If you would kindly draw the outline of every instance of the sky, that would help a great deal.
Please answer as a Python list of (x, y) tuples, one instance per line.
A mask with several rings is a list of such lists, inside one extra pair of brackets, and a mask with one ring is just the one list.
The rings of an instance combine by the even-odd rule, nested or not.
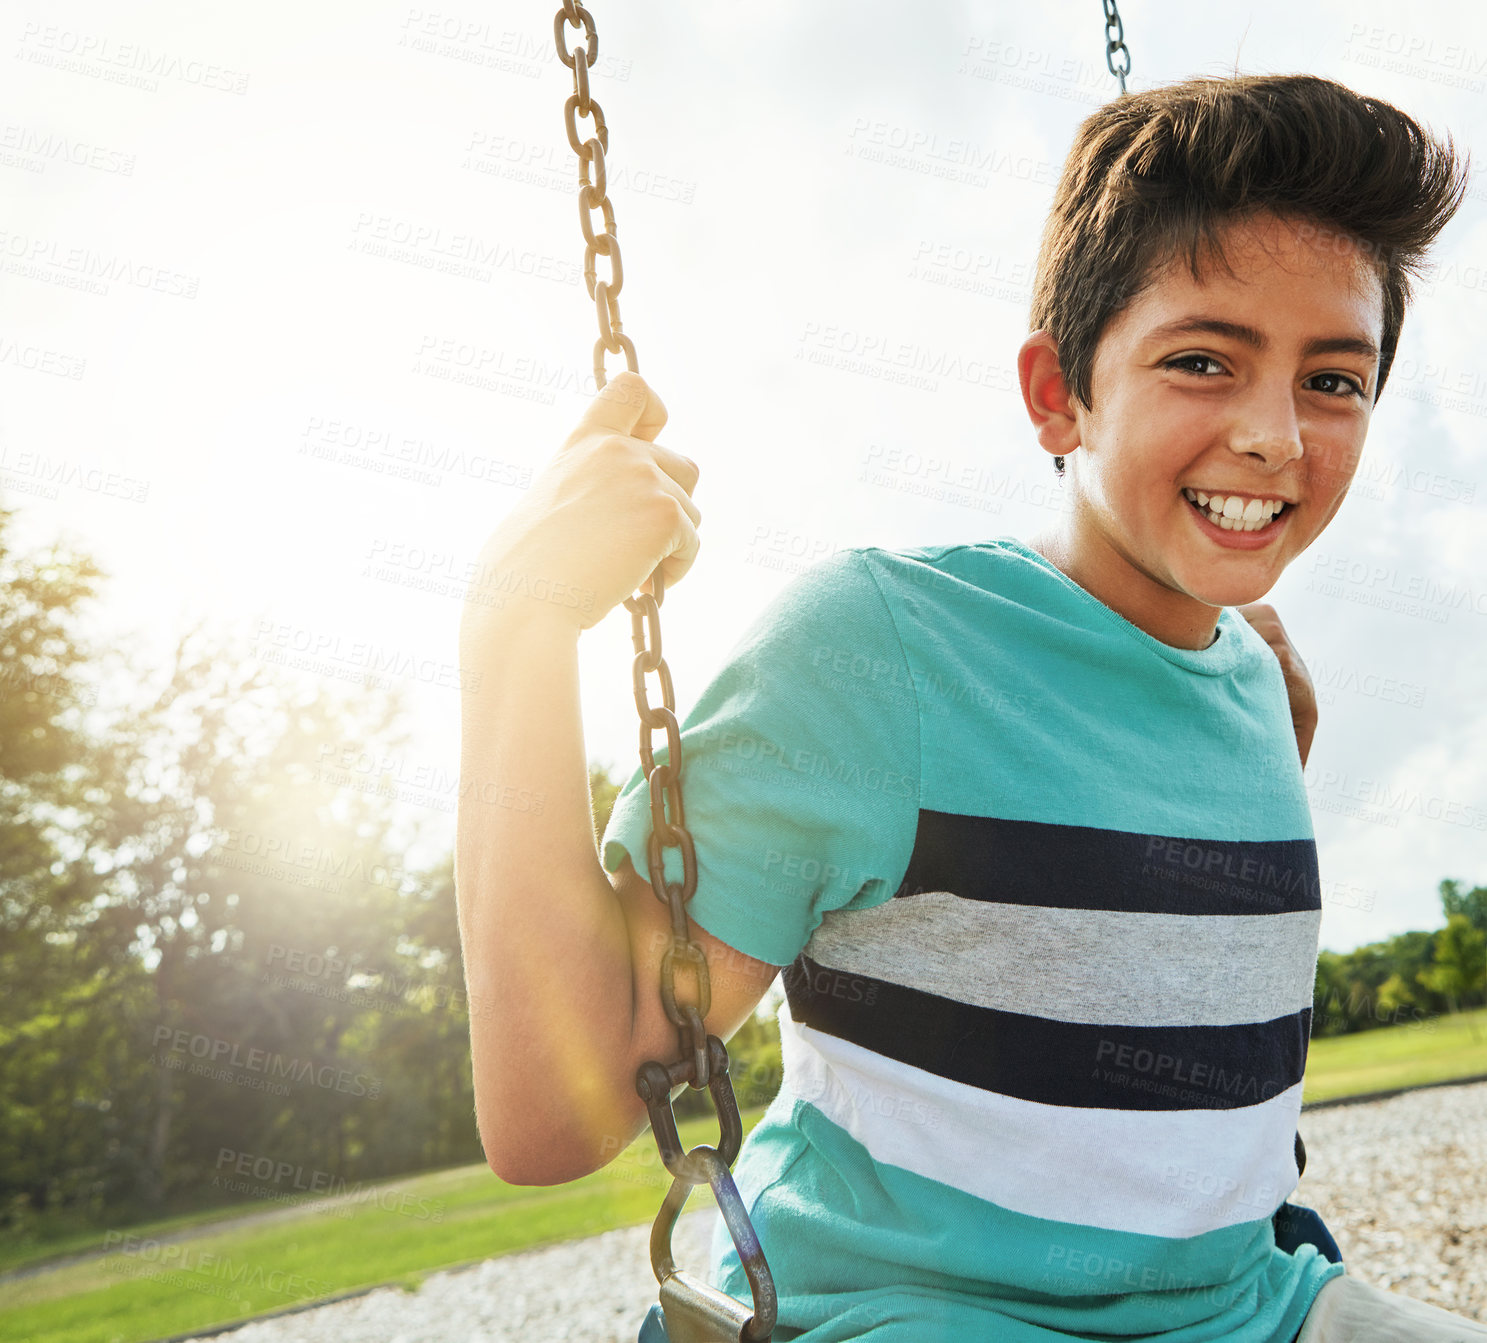
[[(349, 755), (451, 839), (462, 684), (456, 651), (462, 574), (591, 401), (595, 311), (584, 290), (575, 165), (561, 117), (573, 78), (556, 58), (548, 6), (353, 4), (21, 3), (0, 27), (0, 493), (25, 544), (65, 540), (96, 557), (110, 577), (90, 618), (102, 636), (132, 648), (142, 682), (199, 620), (291, 675), (351, 685), (369, 671), (407, 693), (414, 736), (400, 759)], [(700, 463), (701, 555), (664, 602), (665, 650), (684, 711), (757, 613), (797, 574), (842, 547), (1031, 537), (1055, 517), (1062, 497), (1024, 411), (1015, 377), (1039, 235), (1064, 155), (1082, 118), (1116, 94), (1097, 4), (683, 4), (592, 5), (600, 42), (590, 86), (609, 123), (608, 183), (624, 257), (623, 324), (671, 418), (660, 441)], [(1481, 432), (1487, 409), (1487, 180), (1475, 181), (1416, 294), (1354, 488), (1336, 519), (1268, 595), (1313, 673), (1322, 713), (1307, 775), (1323, 880), (1322, 945), (1336, 950), (1440, 921), (1439, 879), (1487, 883), (1487, 584)], [(1133, 91), (1195, 75), (1314, 72), (1395, 104), (1465, 151), (1487, 142), (1487, 17), (1463, 0), (1235, 4), (1205, 8), (1125, 0)], [(580, 640), (587, 753), (627, 776), (637, 760), (627, 617), (618, 610)]]

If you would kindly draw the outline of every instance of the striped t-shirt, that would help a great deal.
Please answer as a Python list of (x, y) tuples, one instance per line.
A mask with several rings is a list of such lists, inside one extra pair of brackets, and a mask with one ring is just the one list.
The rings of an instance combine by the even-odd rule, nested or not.
[[(1316, 850), (1282, 674), (1274, 655), (1240, 615), (1224, 607), (1213, 645), (1190, 651), (1163, 644), (1111, 610), (1020, 541), (1005, 537), (974, 545), (842, 551), (795, 580), (752, 627), (685, 719), (682, 791), (699, 864), (692, 919), (733, 948), (785, 968), (782, 1088), (743, 1148), (734, 1171), (780, 1291), (778, 1340), (1027, 1340), (1134, 1338), (1290, 1343), (1322, 1283), (1342, 1270), (1305, 1245), (1293, 1256), (1275, 1247), (1271, 1217), (1298, 1182), (1294, 1155), (1320, 920)], [(611, 871), (626, 853), (647, 877), (648, 797), (637, 770), (617, 801), (602, 850)], [(713, 1281), (746, 1301), (748, 1287), (721, 1224), (714, 1242)]]

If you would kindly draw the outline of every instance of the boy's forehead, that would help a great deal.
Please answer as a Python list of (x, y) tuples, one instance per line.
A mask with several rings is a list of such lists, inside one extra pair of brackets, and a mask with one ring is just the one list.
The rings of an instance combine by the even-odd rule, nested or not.
[(1374, 251), (1366, 241), (1328, 223), (1261, 213), (1250, 217), (1232, 220), (1219, 227), (1218, 238), (1223, 257), (1208, 255), (1205, 249), (1199, 249), (1199, 272), (1204, 283), (1231, 279), (1231, 271), (1240, 277), (1277, 268), (1303, 274), (1340, 273), (1351, 279), (1359, 273), (1377, 276)]
[(1290, 314), (1311, 314), (1320, 295), (1341, 282), (1351, 314), (1376, 345), (1383, 328), (1383, 284), (1366, 243), (1327, 225), (1264, 216), (1252, 221), (1234, 221), (1220, 231), (1221, 256), (1200, 248), (1196, 281), (1185, 254), (1166, 258), (1153, 266), (1149, 279), (1125, 313), (1127, 335), (1139, 339), (1146, 332), (1200, 310), (1219, 317), (1226, 303), (1253, 303), (1262, 291), (1262, 279), (1273, 289), (1276, 282), (1297, 301), (1278, 307), (1270, 301), (1262, 305), (1265, 324)]

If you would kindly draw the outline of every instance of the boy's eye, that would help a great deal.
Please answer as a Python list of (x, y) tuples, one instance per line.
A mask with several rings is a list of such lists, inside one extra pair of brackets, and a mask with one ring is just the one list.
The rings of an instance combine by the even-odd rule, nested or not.
[(1217, 367), (1217, 361), (1210, 356), (1191, 354), (1174, 358), (1164, 362), (1162, 366), (1168, 369), (1175, 369), (1179, 371), (1194, 373), (1199, 371), (1185, 366), (1195, 364), (1213, 364)]
[(1355, 381), (1340, 374), (1328, 372), (1316, 375), (1311, 381), (1332, 380), (1342, 389), (1333, 394), (1343, 396), (1350, 395), (1360, 397), (1365, 395), (1363, 388)]

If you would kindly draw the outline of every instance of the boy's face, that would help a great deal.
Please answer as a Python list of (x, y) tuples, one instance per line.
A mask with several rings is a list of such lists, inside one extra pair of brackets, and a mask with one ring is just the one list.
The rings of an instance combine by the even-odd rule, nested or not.
[[(1265, 596), (1287, 566), (1315, 540), (1337, 512), (1355, 473), (1370, 420), (1382, 327), (1382, 286), (1363, 256), (1335, 232), (1263, 216), (1225, 231), (1225, 250), (1234, 274), (1212, 264), (1196, 284), (1182, 259), (1166, 267), (1142, 296), (1113, 319), (1097, 346), (1092, 377), (1093, 412), (1063, 397), (1062, 414), (1035, 418), (1045, 449), (1070, 453), (1072, 506), (1059, 543), (1066, 571), (1108, 605), (1166, 642), (1200, 648), (1210, 641), (1218, 607), (1243, 605)], [(1189, 495), (1233, 497), (1265, 519), (1272, 500), (1286, 506), (1259, 530), (1226, 529)], [(1062, 380), (1036, 355), (1023, 368), (1030, 413), (1040, 395), (1056, 411)], [(1024, 347), (1025, 360), (1041, 334), (1037, 332)]]

